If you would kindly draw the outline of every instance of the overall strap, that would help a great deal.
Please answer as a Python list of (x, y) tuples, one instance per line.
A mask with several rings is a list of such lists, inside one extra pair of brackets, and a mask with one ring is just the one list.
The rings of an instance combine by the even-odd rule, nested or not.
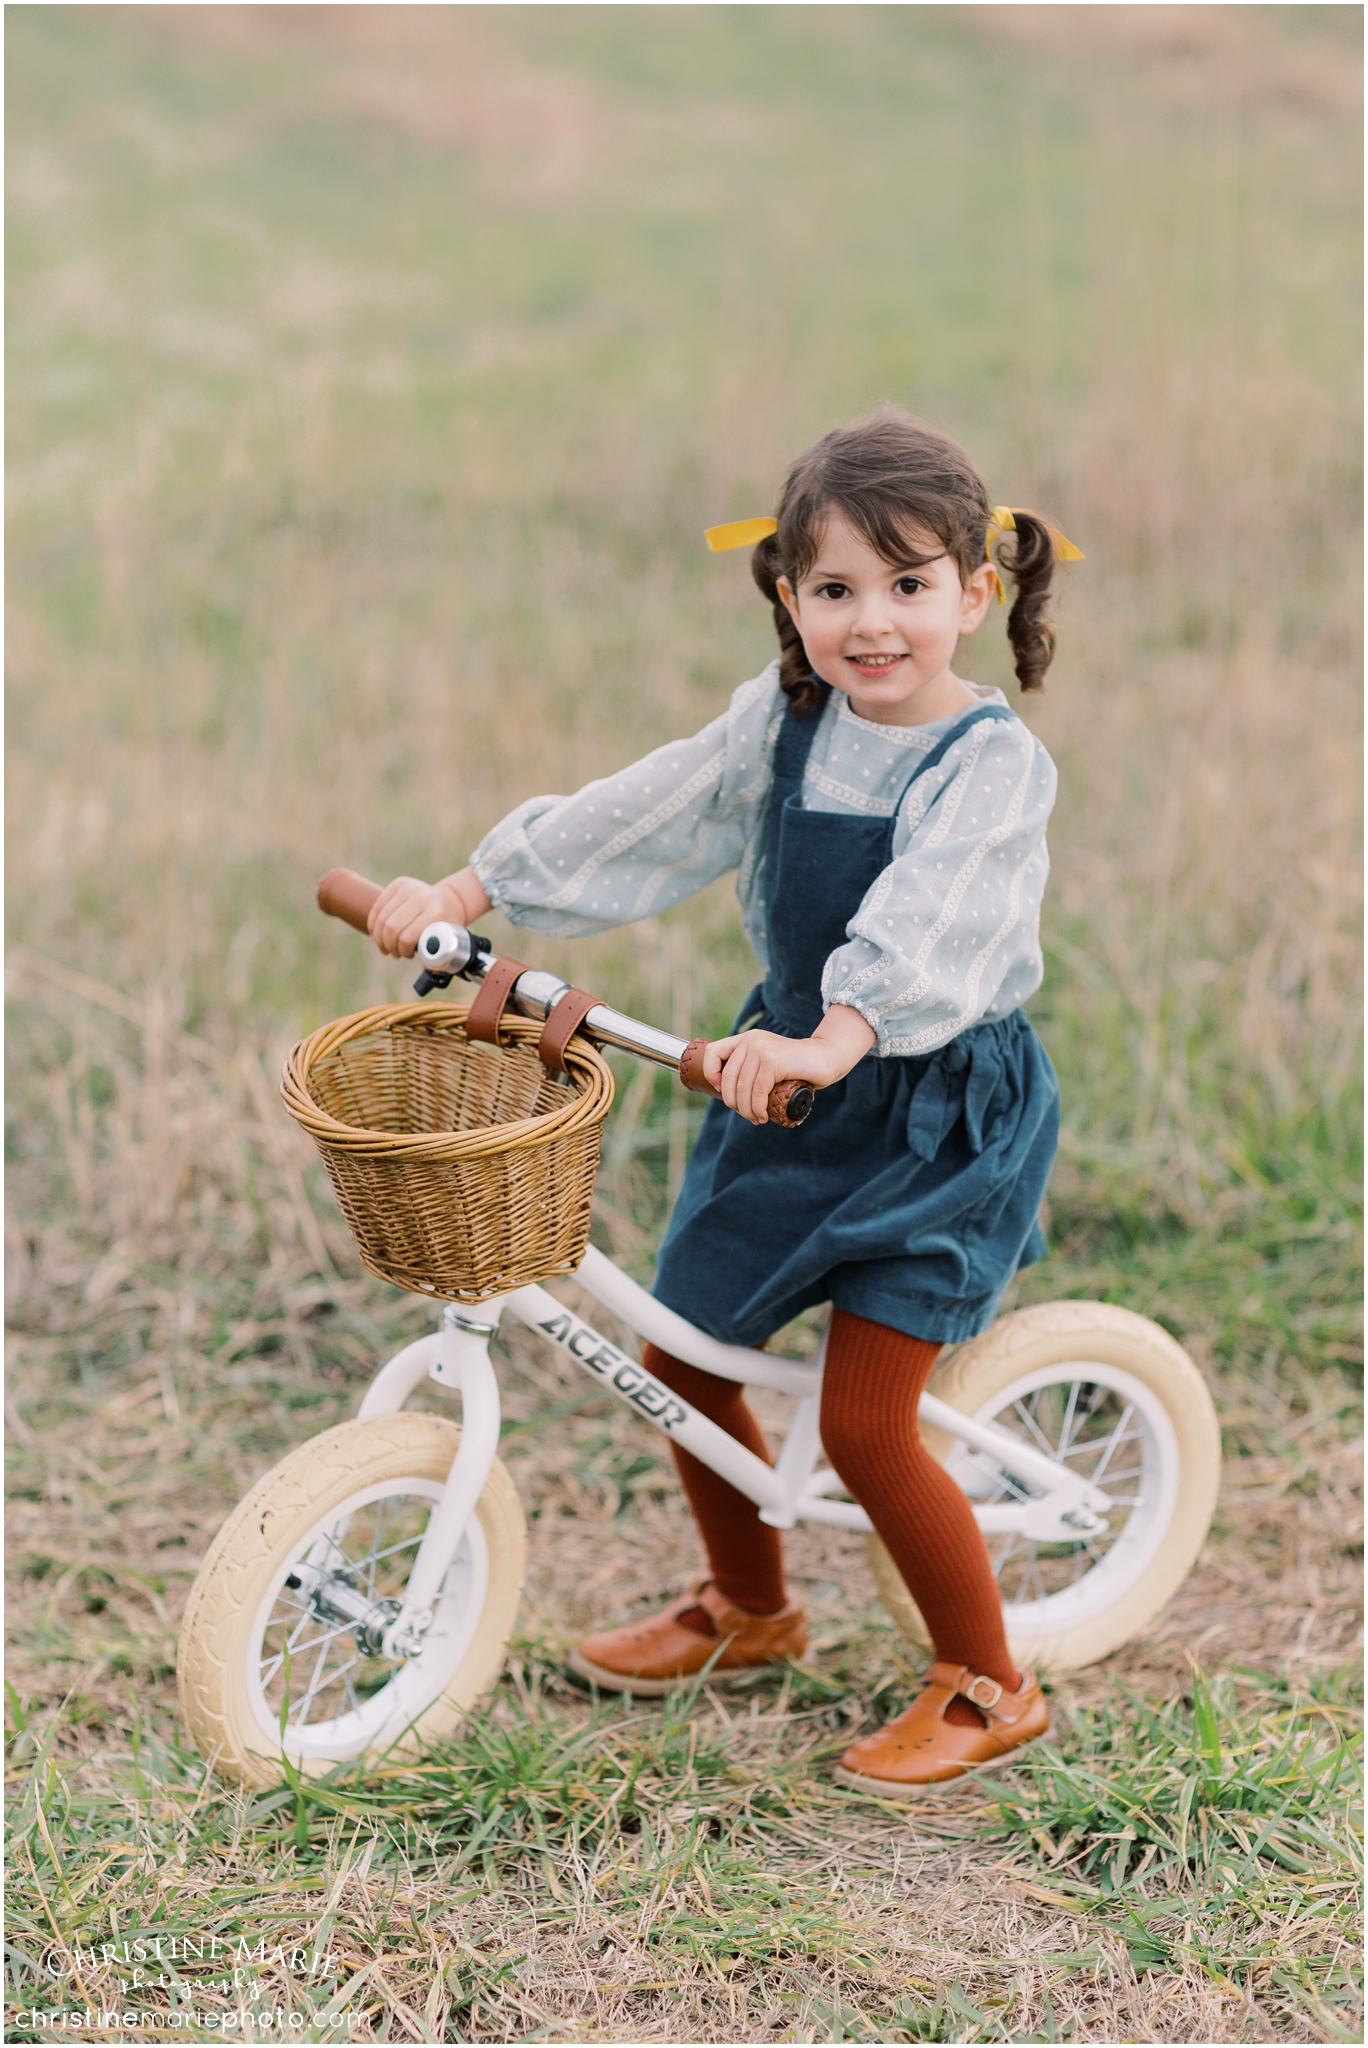
[(780, 814), (789, 795), (799, 798), (808, 757), (831, 693), (831, 687), (813, 676), (822, 693), (817, 709), (798, 715), (786, 701), (774, 748), (769, 799), (763, 827), (762, 858), (766, 866), (775, 848)]
[(808, 757), (831, 694), (831, 686), (814, 677), (822, 693), (818, 706), (805, 714), (796, 714), (787, 702), (775, 744), (771, 786), (771, 807), (781, 805), (789, 794), (796, 794), (800, 791)]

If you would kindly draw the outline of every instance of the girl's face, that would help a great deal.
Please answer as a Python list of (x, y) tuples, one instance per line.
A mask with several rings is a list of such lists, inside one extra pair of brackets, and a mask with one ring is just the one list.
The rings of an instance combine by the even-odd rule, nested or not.
[[(917, 566), (890, 564), (837, 512), (827, 522), (816, 559), (795, 588), (780, 578), (778, 591), (797, 626), (814, 673), (846, 695), (857, 715), (875, 722), (905, 725), (927, 723), (964, 707), (972, 698), (950, 667), (960, 636), (975, 631), (985, 615), (995, 590), (993, 569), (986, 563), (963, 586), (957, 564), (944, 552)], [(924, 547), (928, 554), (940, 544), (928, 537)]]

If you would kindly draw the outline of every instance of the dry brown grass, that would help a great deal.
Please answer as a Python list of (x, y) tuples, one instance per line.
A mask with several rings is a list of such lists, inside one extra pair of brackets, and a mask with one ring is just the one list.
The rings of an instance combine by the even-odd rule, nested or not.
[[(61, 1914), (68, 1944), (144, 1926), (314, 1949), (326, 1899), (338, 1983), (363, 1970), (343, 2039), (514, 2037), (657, 2040), (877, 2039), (905, 2008), (916, 2038), (992, 2038), (995, 2014), (1017, 2039), (1052, 2025), (1061, 2039), (1187, 2041), (1337, 2039), (1338, 2013), (1277, 1975), (1323, 1959), (1318, 1912), (1269, 1944), (1263, 1970), (1216, 1972), (1207, 1947), (1161, 1969), (1133, 1962), (1124, 1924), (1094, 1918), (1095, 1899), (1005, 1846), (993, 1807), (975, 1791), (929, 1800), (911, 1816), (848, 1800), (825, 1779), (829, 1757), (903, 1699), (913, 1671), (876, 1605), (860, 1539), (812, 1527), (790, 1537), (791, 1573), (816, 1623), (813, 1674), (741, 1696), (705, 1694), (687, 1720), (689, 1753), (639, 1787), (649, 1833), (546, 1854), (488, 1884), (421, 1820), (395, 1843), (365, 1805), (315, 1817), (307, 1877), (282, 1833), (234, 1796), (193, 1791), (178, 1745), (173, 1678), (177, 1622), (198, 1558), (227, 1510), (273, 1457), (349, 1413), (383, 1353), (431, 1318), (363, 1277), (300, 1136), (278, 1115), (260, 1062), (223, 1059), (158, 1015), (125, 1002), (108, 1150), (85, 1163), (81, 1213), (65, 1228), (27, 1234), (14, 1261), (9, 1417), (15, 1454), (10, 1545), (11, 1682), (51, 1748), (69, 1802), (127, 1820), (97, 1838), (109, 1909)], [(1057, 1687), (1060, 1707), (1085, 1706), (1127, 1681), (1160, 1698), (1184, 1691), (1193, 1660), (1327, 1673), (1353, 1652), (1358, 1616), (1358, 1455), (1343, 1440), (1335, 1396), (1239, 1388), (1224, 1374), (1215, 1380), (1231, 1435), (1268, 1445), (1230, 1467), (1212, 1540), (1177, 1600), (1116, 1658)], [(655, 1436), (524, 1333), (504, 1346), (508, 1460), (531, 1518), (529, 1582), (514, 1659), (481, 1724), (489, 1735), (562, 1746), (594, 1717), (558, 1669), (565, 1644), (604, 1616), (644, 1611), (691, 1569), (695, 1540)], [(298, 1970), (262, 1968), (252, 1982), (260, 2003), (320, 2012)], [(50, 1011), (73, 983), (20, 962), (26, 999)], [(620, 1752), (650, 1736), (661, 1715), (649, 1708), (614, 1717)], [(76, 1821), (53, 1814), (60, 1864), (89, 1869)], [(724, 1755), (725, 1780), (690, 1780), (694, 1750)], [(90, 1052), (78, 1048), (58, 1083), (70, 1103)], [(779, 1787), (786, 1803), (755, 1822), (748, 1801)], [(713, 1815), (721, 1847), (697, 1841), (698, 1812)], [(204, 2012), (232, 2006), (228, 1986), (197, 1999)], [(244, 1265), (246, 1246), (270, 1246), (269, 1263)], [(605, 1215), (631, 1199), (609, 1179)], [(784, 1404), (760, 1397), (773, 1426)]]

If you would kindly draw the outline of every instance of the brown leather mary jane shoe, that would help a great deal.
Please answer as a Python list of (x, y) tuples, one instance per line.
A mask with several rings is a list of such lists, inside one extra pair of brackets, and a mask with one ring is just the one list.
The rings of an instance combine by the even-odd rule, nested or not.
[[(800, 1659), (808, 1645), (804, 1612), (794, 1600), (773, 1616), (755, 1616), (728, 1603), (708, 1579), (700, 1579), (687, 1594), (648, 1620), (584, 1638), (566, 1659), (571, 1670), (603, 1690), (625, 1692), (647, 1697), (662, 1696), (713, 1662), (708, 1683), (726, 1684), (766, 1664)], [(700, 1608), (711, 1623), (709, 1634), (683, 1624), (679, 1616)]]
[[(837, 1780), (855, 1789), (890, 1798), (910, 1798), (972, 1773), (1004, 1765), (1018, 1748), (1044, 1734), (1050, 1724), (1047, 1704), (1033, 1673), (1023, 1672), (1019, 1691), (1009, 1694), (998, 1682), (965, 1668), (936, 1662), (927, 1673), (926, 1686), (910, 1708), (879, 1731), (856, 1742), (846, 1752), (834, 1773)], [(961, 1725), (944, 1719), (946, 1707), (958, 1693), (982, 1713), (985, 1725)]]

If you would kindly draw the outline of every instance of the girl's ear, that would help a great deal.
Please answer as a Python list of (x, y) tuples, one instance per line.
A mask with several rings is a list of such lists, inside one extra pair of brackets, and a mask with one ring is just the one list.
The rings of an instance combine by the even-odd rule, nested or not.
[(797, 624), (799, 614), (797, 598), (787, 577), (781, 576), (776, 579), (777, 594), (792, 618)]
[(997, 592), (997, 574), (989, 562), (976, 569), (962, 589), (960, 625), (961, 636), (971, 634), (981, 625)]

